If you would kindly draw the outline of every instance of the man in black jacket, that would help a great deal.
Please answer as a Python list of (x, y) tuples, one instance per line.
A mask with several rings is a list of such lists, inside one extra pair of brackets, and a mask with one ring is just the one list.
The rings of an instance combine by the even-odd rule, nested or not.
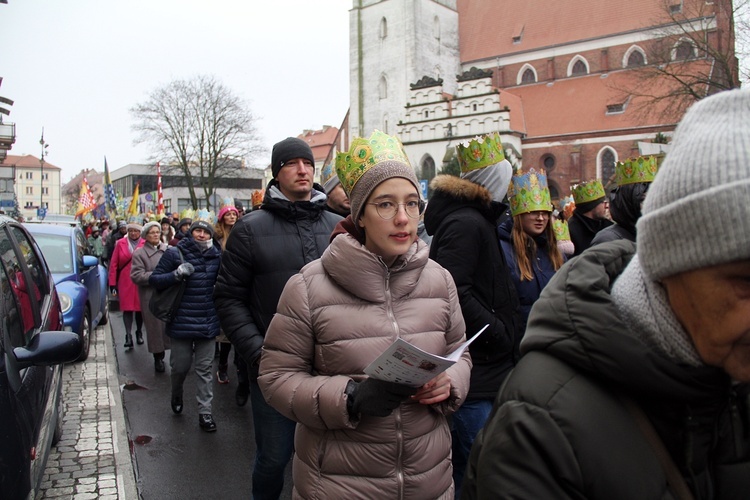
[(487, 423), (474, 442), (462, 498), (538, 498), (637, 499), (674, 498), (719, 499), (747, 498), (750, 480), (750, 203), (750, 90), (722, 91), (693, 105), (677, 128), (671, 148), (649, 190), (637, 226), (637, 246), (625, 239), (594, 246), (561, 268), (534, 305), (521, 347), (523, 357), (505, 383)]
[(284, 470), (292, 455), (295, 423), (283, 416), (265, 402), (257, 382), (258, 366), (265, 333), (287, 280), (308, 263), (319, 258), (328, 245), (331, 233), (341, 217), (325, 210), (326, 198), (321, 186), (313, 184), (314, 158), (310, 146), (303, 140), (290, 137), (274, 145), (272, 153), (272, 180), (268, 185), (261, 210), (255, 210), (236, 223), (222, 257), (222, 264), (215, 288), (214, 297), (222, 328), (250, 368), (250, 397), (255, 429), (256, 457), (252, 478), (252, 494), (254, 499), (277, 499), (283, 488)]
[(473, 364), (470, 389), (466, 400), (452, 418), (453, 452), (453, 475), (456, 493), (459, 492), (470, 449), (475, 436), (484, 424), (491, 410), (493, 401), (503, 381), (520, 356), (518, 349), (522, 335), (519, 302), (498, 240), (497, 225), (508, 207), (503, 203), (512, 175), (512, 167), (504, 157), (499, 135), (492, 134), (480, 140), (474, 140), (467, 146), (457, 146), (461, 167), (461, 178), (449, 175), (438, 175), (432, 182), (433, 193), (424, 215), (425, 228), (433, 237), (430, 246), (430, 257), (450, 272), (457, 287), (462, 312), (469, 337), (486, 325), (491, 325), (469, 348)]
[(613, 224), (607, 217), (607, 202), (604, 189), (600, 180), (596, 179), (576, 185), (571, 188), (575, 203), (575, 210), (568, 223), (569, 230), (571, 239), (575, 247), (574, 256), (580, 255), (585, 250), (590, 247), (593, 239), (597, 233)]

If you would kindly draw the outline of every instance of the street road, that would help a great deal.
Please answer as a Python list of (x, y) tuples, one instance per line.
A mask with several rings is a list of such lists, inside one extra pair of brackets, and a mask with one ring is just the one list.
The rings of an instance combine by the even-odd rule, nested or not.
[[(195, 390), (195, 374), (190, 372), (184, 386), (184, 408), (181, 415), (172, 414), (170, 403), (169, 353), (165, 360), (167, 367), (166, 373), (155, 373), (152, 356), (143, 343), (126, 352), (122, 345), (124, 341), (124, 327), (121, 312), (110, 311), (110, 323), (115, 339), (116, 355), (126, 419), (128, 424), (128, 433), (139, 492), (144, 500), (213, 498), (234, 499), (251, 498), (251, 477), (254, 454), (253, 426), (250, 403), (243, 407), (238, 407), (235, 402), (236, 376), (232, 363), (234, 349), (230, 354), (230, 384), (214, 384), (213, 414), (218, 431), (208, 434), (199, 428)], [(291, 499), (291, 460), (287, 470), (283, 499)], [(214, 360), (214, 373), (218, 360)]]

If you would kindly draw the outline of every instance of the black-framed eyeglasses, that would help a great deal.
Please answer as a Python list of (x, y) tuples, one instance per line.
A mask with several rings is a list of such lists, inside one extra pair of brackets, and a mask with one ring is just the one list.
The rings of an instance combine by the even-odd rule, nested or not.
[(374, 205), (377, 213), (382, 219), (387, 220), (393, 219), (397, 214), (400, 206), (403, 206), (408, 217), (414, 219), (418, 219), (423, 212), (425, 207), (425, 202), (422, 200), (412, 200), (402, 203), (396, 203), (392, 201), (384, 200), (385, 201), (366, 203), (369, 205)]

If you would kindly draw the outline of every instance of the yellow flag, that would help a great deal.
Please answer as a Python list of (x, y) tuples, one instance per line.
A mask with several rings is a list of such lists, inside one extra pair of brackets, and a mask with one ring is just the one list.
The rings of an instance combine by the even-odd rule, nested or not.
[(127, 212), (127, 215), (132, 216), (137, 216), (139, 211), (138, 210), (139, 204), (138, 199), (139, 201), (139, 189), (140, 183), (138, 183), (134, 190), (133, 197)]

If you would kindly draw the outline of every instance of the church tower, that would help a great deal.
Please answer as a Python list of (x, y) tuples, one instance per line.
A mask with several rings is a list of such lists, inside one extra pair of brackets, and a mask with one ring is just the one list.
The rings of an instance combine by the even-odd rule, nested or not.
[(396, 134), (398, 122), (404, 119), (406, 106), (410, 97), (410, 86), (426, 76), (436, 79), (443, 79), (443, 92), (454, 93), (456, 86), (456, 74), (460, 73), (460, 65), (458, 31), (458, 14), (455, 0), (353, 0), (353, 6), (350, 12), (350, 102), (349, 127), (350, 137), (369, 136), (375, 128), (390, 134)]

